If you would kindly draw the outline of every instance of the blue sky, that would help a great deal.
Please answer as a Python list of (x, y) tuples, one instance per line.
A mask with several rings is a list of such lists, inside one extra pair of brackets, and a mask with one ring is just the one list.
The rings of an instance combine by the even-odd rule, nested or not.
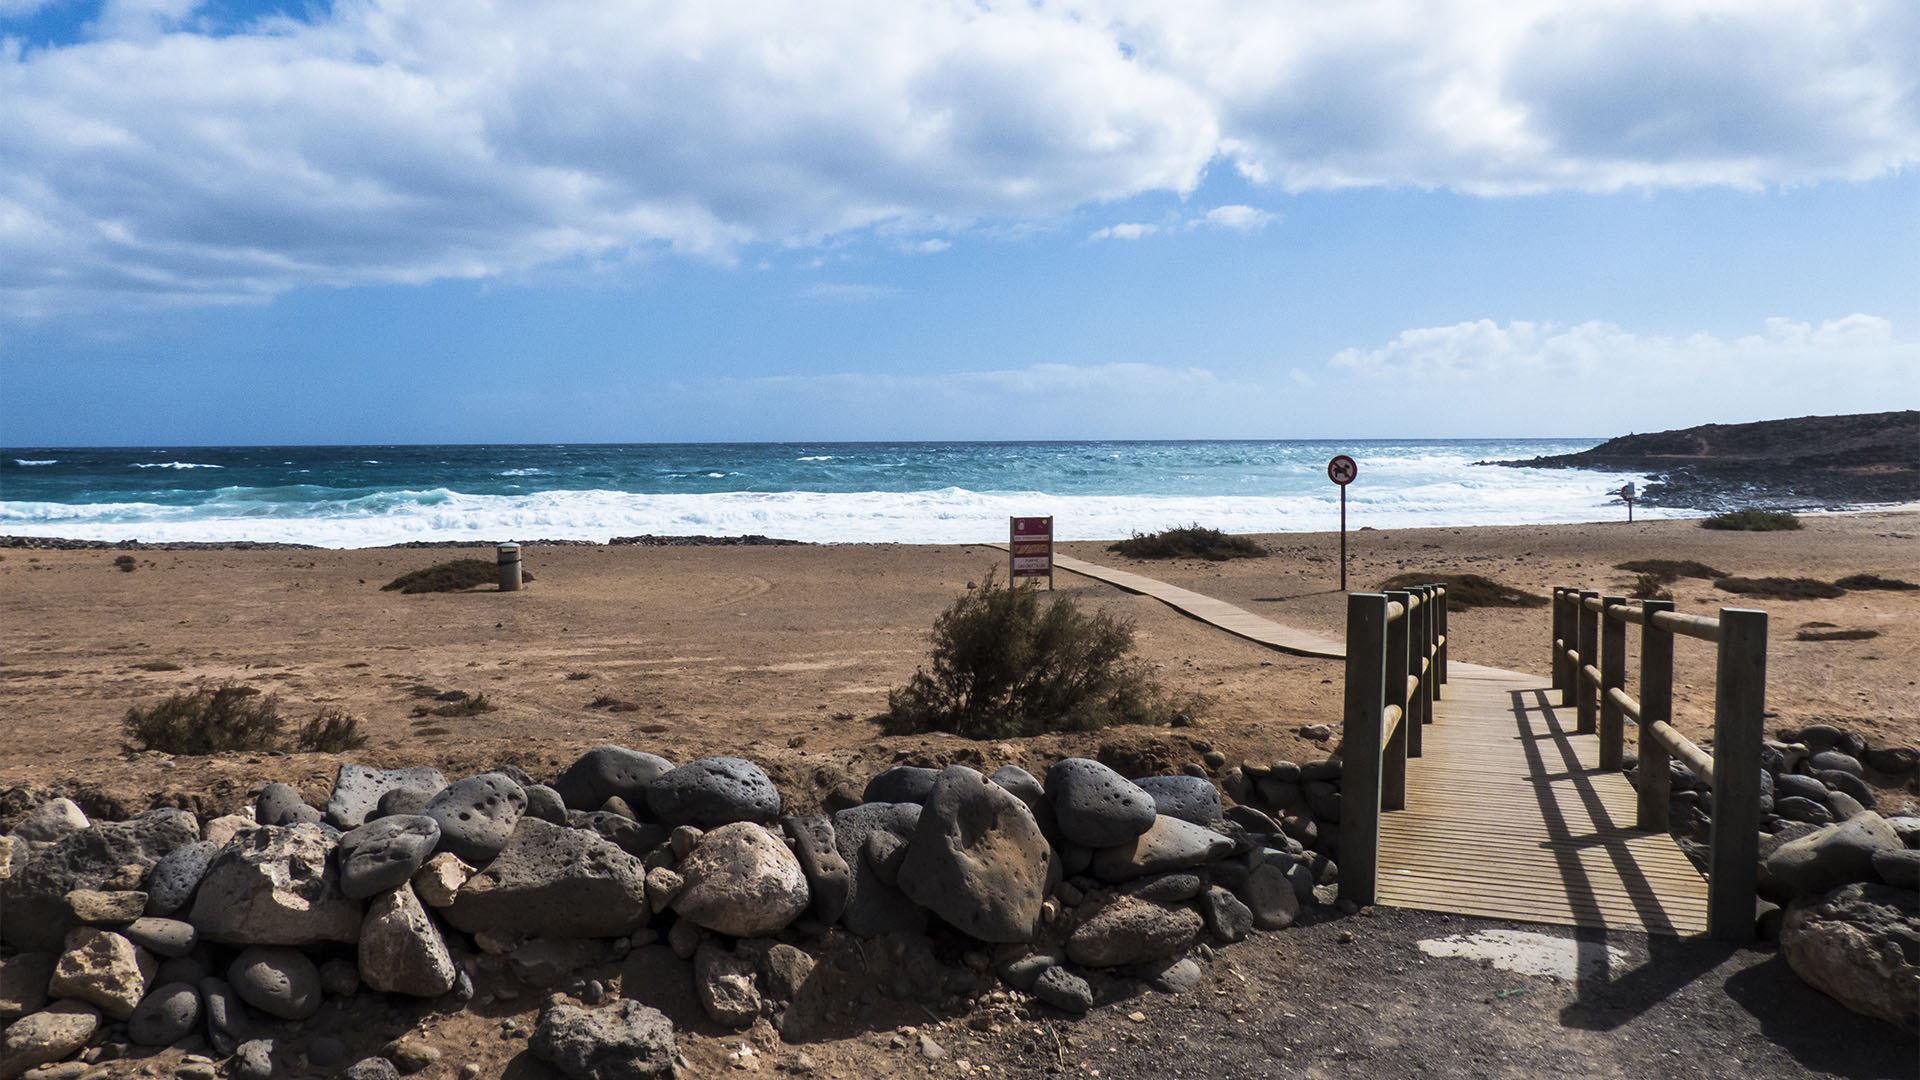
[(1025, 3), (863, 0), (452, 5), (416, 0), (260, 4), (226, 0), (0, 0), (0, 444), (1588, 435), (1813, 413), (1920, 407), (1920, 6), (1905, 0), (1639, 0), (1610, 3)]

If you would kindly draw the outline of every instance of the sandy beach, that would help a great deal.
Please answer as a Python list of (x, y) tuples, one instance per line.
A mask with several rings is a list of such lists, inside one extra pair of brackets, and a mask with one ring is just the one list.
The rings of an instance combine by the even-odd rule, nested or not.
[[(988, 546), (849, 545), (798, 547), (528, 547), (525, 564), (536, 579), (523, 591), (402, 596), (379, 585), (467, 550), (139, 551), (134, 573), (116, 571), (113, 551), (8, 550), (0, 564), (0, 738), (8, 747), (0, 771), (10, 813), (32, 796), (66, 790), (130, 812), (170, 802), (211, 812), (239, 807), (262, 781), (284, 780), (322, 799), (336, 761), (306, 754), (197, 758), (125, 752), (119, 724), (127, 709), (185, 688), (231, 680), (278, 693), (293, 724), (330, 705), (358, 717), (371, 740), (354, 758), (378, 766), (433, 764), (454, 775), (512, 761), (543, 778), (602, 741), (655, 751), (677, 760), (728, 752), (760, 760), (801, 805), (898, 762), (1040, 765), (1069, 752), (1172, 771), (1216, 748), (1230, 761), (1318, 760), (1332, 748), (1297, 736), (1303, 725), (1340, 722), (1341, 664), (1280, 654), (1216, 631), (1154, 601), (1062, 572), (1057, 592), (1134, 620), (1138, 648), (1171, 687), (1207, 699), (1190, 728), (1131, 729), (988, 744), (941, 736), (884, 738), (870, 720), (924, 659), (934, 615), (1006, 557)], [(1634, 576), (1612, 567), (1631, 558), (1694, 559), (1735, 575), (1835, 578), (1860, 571), (1920, 581), (1920, 513), (1884, 511), (1810, 516), (1802, 532), (1710, 532), (1690, 521), (1352, 532), (1350, 582), (1358, 590), (1405, 571), (1474, 572), (1537, 595), (1561, 583), (1623, 592)], [(1877, 743), (1920, 740), (1920, 592), (1856, 591), (1834, 600), (1747, 600), (1685, 578), (1672, 587), (1683, 611), (1749, 605), (1770, 611), (1769, 731), (1821, 720), (1861, 730)], [(1226, 563), (1127, 560), (1099, 543), (1062, 544), (1064, 553), (1174, 582), (1304, 630), (1339, 637), (1345, 613), (1338, 587), (1337, 533), (1263, 536), (1274, 556)], [(1455, 659), (1544, 673), (1548, 614), (1538, 608), (1457, 611)], [(1677, 708), (1680, 726), (1698, 741), (1710, 736), (1712, 659), (1706, 646), (1682, 641)], [(484, 693), (497, 709), (470, 717), (415, 716), (435, 693)], [(1879, 632), (1870, 640), (1798, 642), (1795, 632), (1810, 622)], [(606, 697), (634, 707), (589, 707)]]

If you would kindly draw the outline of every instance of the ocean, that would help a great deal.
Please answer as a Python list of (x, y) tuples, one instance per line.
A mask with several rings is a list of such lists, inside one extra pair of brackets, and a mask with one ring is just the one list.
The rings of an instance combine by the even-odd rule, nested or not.
[[(1596, 440), (1527, 440), (1437, 440), (952, 443), (833, 443), (65, 448), (0, 448), (0, 534), (100, 540), (290, 542), (345, 549), (414, 541), (605, 540), (623, 535), (757, 534), (810, 542), (960, 543), (1005, 540), (1008, 517), (1054, 515), (1059, 539), (1104, 539), (1195, 523), (1234, 532), (1322, 531), (1338, 528), (1339, 491), (1325, 475), (1329, 458), (1342, 452), (1358, 460), (1359, 475), (1348, 490), (1349, 528), (1548, 523), (1617, 519), (1625, 513), (1615, 493), (1633, 474), (1492, 467), (1474, 462), (1571, 452)], [(1642, 507), (1645, 517), (1684, 514)]]

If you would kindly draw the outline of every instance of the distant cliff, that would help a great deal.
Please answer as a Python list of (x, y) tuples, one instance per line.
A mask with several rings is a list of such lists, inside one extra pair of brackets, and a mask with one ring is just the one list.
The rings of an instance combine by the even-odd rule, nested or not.
[(1736, 505), (1828, 507), (1852, 504), (1920, 501), (1920, 411), (1795, 418), (1729, 425), (1711, 424), (1679, 430), (1621, 436), (1582, 452), (1491, 464), (1541, 468), (1576, 468), (1640, 473), (1650, 478), (1641, 495), (1650, 504), (1712, 509)]

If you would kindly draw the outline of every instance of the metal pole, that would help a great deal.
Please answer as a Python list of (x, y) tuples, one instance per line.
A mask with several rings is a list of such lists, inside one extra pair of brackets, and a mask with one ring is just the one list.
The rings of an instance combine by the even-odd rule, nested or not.
[(1348, 589), (1347, 568), (1347, 540), (1346, 485), (1340, 485), (1340, 589), (1344, 592)]

